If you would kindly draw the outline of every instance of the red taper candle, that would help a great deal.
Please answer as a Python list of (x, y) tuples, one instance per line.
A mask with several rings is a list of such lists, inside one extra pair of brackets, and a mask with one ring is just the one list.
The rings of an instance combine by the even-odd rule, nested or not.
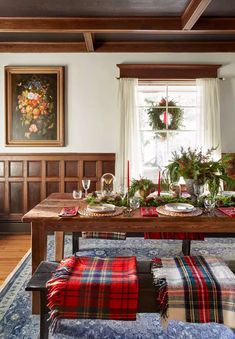
[(165, 110), (164, 112), (163, 115), (164, 113), (163, 117), (163, 121), (166, 126), (167, 124), (167, 114)]
[(161, 178), (160, 169), (158, 172), (158, 196), (160, 196), (161, 188), (161, 183), (160, 185)]

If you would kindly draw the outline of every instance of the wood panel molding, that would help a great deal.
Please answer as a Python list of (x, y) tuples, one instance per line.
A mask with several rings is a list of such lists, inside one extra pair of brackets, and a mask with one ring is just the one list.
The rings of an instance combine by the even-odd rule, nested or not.
[(185, 79), (206, 78), (217, 77), (217, 69), (222, 65), (215, 65), (193, 64), (117, 64), (117, 66), (120, 70), (120, 78), (127, 78), (150, 79)]
[(4, 220), (19, 221), (23, 215), (51, 193), (58, 192), (62, 193), (71, 192), (74, 190), (82, 189), (81, 182), (83, 177), (91, 179), (90, 191), (100, 190), (100, 179), (103, 174), (108, 172), (115, 173), (115, 154), (111, 153), (61, 153), (47, 154), (43, 153), (31, 154), (0, 154), (0, 221)]

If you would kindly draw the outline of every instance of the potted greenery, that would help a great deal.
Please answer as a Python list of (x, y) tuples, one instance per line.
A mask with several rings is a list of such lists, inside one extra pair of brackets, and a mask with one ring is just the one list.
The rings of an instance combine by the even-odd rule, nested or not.
[(138, 191), (141, 197), (141, 198), (146, 199), (147, 196), (152, 192), (156, 190), (157, 185), (155, 184), (150, 180), (146, 178), (140, 177), (140, 179), (132, 179), (131, 184), (129, 191), (129, 196), (132, 197)]
[[(228, 167), (229, 169), (231, 159), (230, 156), (225, 156), (217, 161), (211, 160), (211, 155), (215, 148), (209, 149), (204, 155), (201, 150), (188, 148), (185, 150), (182, 146), (179, 152), (173, 152), (173, 159), (166, 168), (168, 171), (170, 177), (170, 181), (174, 182), (178, 181), (181, 176), (185, 178), (186, 184), (190, 194), (192, 193), (193, 183), (195, 183), (199, 185), (203, 185), (207, 183), (210, 193), (215, 196), (218, 193), (221, 180), (223, 180), (230, 187), (234, 182), (233, 178), (230, 177), (227, 173)], [(190, 190), (190, 185), (191, 187), (191, 193)]]

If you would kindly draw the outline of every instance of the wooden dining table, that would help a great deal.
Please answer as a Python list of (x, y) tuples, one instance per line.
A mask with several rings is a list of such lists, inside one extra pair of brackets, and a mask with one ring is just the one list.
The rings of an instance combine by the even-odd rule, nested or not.
[[(46, 260), (47, 246), (47, 237), (48, 233), (55, 232), (56, 248), (55, 256), (56, 260), (60, 260), (63, 255), (63, 236), (64, 232), (98, 231), (109, 232), (168, 232), (186, 232), (219, 233), (224, 234), (231, 233), (235, 233), (235, 218), (228, 217), (221, 212), (216, 210), (213, 216), (209, 215), (179, 217), (171, 216), (147, 217), (141, 216), (140, 209), (135, 210), (130, 216), (123, 214), (116, 216), (111, 216), (93, 217), (77, 215), (72, 217), (60, 217), (59, 214), (63, 207), (70, 207), (77, 206), (80, 208), (85, 208), (87, 204), (85, 200), (74, 200), (71, 193), (53, 193), (28, 212), (22, 218), (22, 222), (31, 222), (31, 237), (32, 241), (31, 245), (32, 255), (32, 274), (36, 269), (42, 260)], [(32, 309), (33, 313), (38, 313), (39, 307), (39, 302), (37, 294), (33, 294), (33, 305)]]

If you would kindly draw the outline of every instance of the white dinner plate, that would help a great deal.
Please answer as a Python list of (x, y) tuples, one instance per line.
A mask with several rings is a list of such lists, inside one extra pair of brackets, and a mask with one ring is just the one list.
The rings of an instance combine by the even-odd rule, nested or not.
[(231, 196), (235, 195), (235, 191), (223, 191), (222, 194), (222, 196)]
[(87, 207), (87, 211), (94, 213), (104, 213), (111, 212), (115, 211), (115, 205), (109, 204), (99, 204), (95, 205), (88, 205)]
[(170, 204), (166, 204), (165, 207), (166, 210), (174, 212), (192, 212), (194, 208), (194, 206), (190, 204), (184, 203), (168, 203)]

